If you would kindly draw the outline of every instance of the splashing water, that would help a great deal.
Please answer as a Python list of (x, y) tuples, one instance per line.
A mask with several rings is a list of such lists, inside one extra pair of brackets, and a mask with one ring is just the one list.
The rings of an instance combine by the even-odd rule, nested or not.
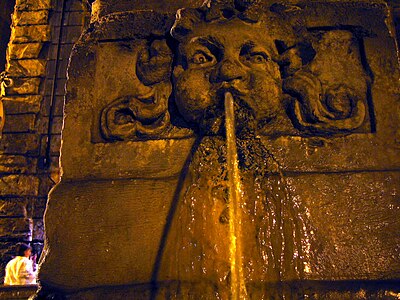
[(231, 275), (231, 299), (247, 299), (247, 293), (243, 273), (242, 253), (241, 232), (242, 221), (241, 210), (241, 201), (242, 187), (239, 173), (235, 129), (234, 101), (231, 93), (227, 92), (225, 95), (225, 119), (227, 147), (227, 162), (229, 198), (229, 213), (230, 253)]
[[(168, 239), (163, 252), (164, 258), (156, 281), (177, 282), (177, 295), (186, 295), (184, 288), (192, 295), (200, 296), (204, 299), (292, 299), (292, 291), (284, 289), (281, 283), (300, 279), (311, 269), (307, 262), (311, 260), (309, 247), (312, 236), (308, 235), (307, 214), (301, 208), (298, 200), (285, 177), (279, 162), (257, 136), (240, 135), (238, 127), (248, 125), (237, 122), (240, 105), (230, 93), (226, 93), (224, 99), (226, 138), (222, 136), (203, 136), (195, 149), (178, 194), (179, 199)], [(297, 289), (298, 295), (303, 292)]]

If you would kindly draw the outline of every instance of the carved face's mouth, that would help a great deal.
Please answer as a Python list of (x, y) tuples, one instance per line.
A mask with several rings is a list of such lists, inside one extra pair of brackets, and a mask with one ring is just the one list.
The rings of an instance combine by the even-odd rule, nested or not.
[(233, 80), (229, 82), (225, 81), (217, 85), (216, 90), (216, 94), (220, 97), (226, 93), (226, 92), (230, 92), (234, 97), (245, 97), (248, 93), (249, 95), (249, 90), (242, 85), (244, 85), (242, 81), (240, 80)]
[[(217, 94), (218, 99), (215, 105), (210, 106), (205, 109), (199, 124), (201, 133), (205, 135), (225, 135), (225, 118), (224, 95), (227, 90), (221, 90)], [(255, 132), (256, 124), (255, 112), (244, 99), (236, 94), (233, 94), (234, 100), (234, 105), (236, 133), (238, 138), (247, 138), (247, 136), (251, 135)]]

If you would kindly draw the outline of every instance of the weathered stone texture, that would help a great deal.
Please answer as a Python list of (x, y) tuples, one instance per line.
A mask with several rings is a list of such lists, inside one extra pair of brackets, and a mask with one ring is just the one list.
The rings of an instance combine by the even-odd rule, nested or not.
[(15, 77), (35, 77), (44, 76), (46, 72), (46, 61), (42, 59), (26, 59), (22, 60), (9, 60), (8, 62), (7, 69), (9, 73), (10, 76)]
[[(39, 94), (39, 91), (41, 80), (40, 78), (15, 78), (13, 79), (14, 83), (12, 86), (7, 88), (6, 91), (7, 95), (9, 96), (17, 94), (24, 95), (35, 95)], [(28, 100), (38, 99), (37, 98), (33, 98), (29, 97)]]
[(31, 11), (19, 11), (17, 10), (13, 15), (13, 26), (35, 25), (43, 25), (48, 23), (49, 10)]
[[(399, 123), (399, 115), (392, 112), (398, 101), (398, 68), (394, 42), (386, 26), (387, 11), (382, 1), (308, 2), (304, 4), (279, 4), (269, 8), (266, 1), (232, 1), (224, 7), (219, 0), (201, 11), (182, 10), (173, 28), (175, 4), (166, 8), (168, 2), (97, 1), (97, 13), (106, 15), (78, 42), (70, 61), (65, 110), (62, 157), (63, 179), (51, 192), (45, 219), (49, 250), (40, 274), (43, 282), (52, 286), (73, 290), (96, 286), (123, 285), (151, 282), (163, 287), (164, 282), (204, 281), (205, 289), (187, 287), (195, 296), (214, 295), (220, 285), (228, 285), (229, 261), (227, 257), (229, 234), (226, 209), (233, 207), (233, 199), (228, 200), (225, 138), (228, 115), (224, 109), (231, 93), (236, 121), (239, 172), (242, 186), (239, 206), (245, 216), (241, 225), (246, 277), (252, 299), (267, 298), (263, 285), (267, 282), (287, 283), (293, 280), (329, 281), (338, 289), (340, 281), (399, 279), (398, 195), (399, 171), (400, 161), (393, 137)], [(345, 289), (331, 292), (330, 299), (352, 299), (356, 292)], [(87, 243), (98, 249), (97, 261), (89, 261)], [(128, 247), (132, 243), (129, 259), (120, 254), (120, 248)], [(151, 291), (143, 287), (138, 298)], [(40, 194), (49, 186), (43, 180)], [(176, 290), (168, 286), (164, 290), (173, 294)], [(184, 6), (198, 5), (193, 1), (187, 1)], [(104, 269), (112, 271), (113, 278), (105, 274)], [(129, 8), (141, 12), (123, 12)], [(177, 297), (185, 295), (181, 288)], [(171, 127), (161, 127), (170, 121)]]
[(13, 218), (1, 219), (0, 217), (0, 239), (18, 239), (27, 241), (31, 240), (32, 234), (32, 220), (27, 218)]
[(44, 227), (43, 218), (38, 218), (40, 219), (33, 219), (33, 223), (32, 238), (34, 240), (44, 240)]
[(41, 104), (43, 97), (44, 96), (38, 95), (28, 95), (26, 96), (21, 96), (5, 97), (1, 100), (3, 100), (4, 109), (6, 114), (15, 114), (32, 113), (36, 113), (40, 111)]
[(25, 199), (19, 198), (7, 198), (5, 199), (0, 199), (0, 217), (27, 217), (27, 202)]
[(12, 59), (21, 59), (38, 58), (41, 51), (43, 47), (43, 43), (35, 43), (19, 44), (15, 44), (13, 43), (9, 45), (9, 58)]
[(51, 9), (52, 7), (52, 1), (50, 0), (17, 0), (16, 3), (16, 8), (21, 11), (25, 11), (27, 10), (32, 11), (36, 10)]
[[(41, 134), (47, 134), (48, 130), (49, 122), (49, 118), (47, 117), (42, 116), (38, 122), (37, 127), (37, 132)], [(61, 131), (63, 123), (63, 118), (58, 116), (52, 119), (52, 126), (51, 130), (52, 134), (61, 134)]]
[(39, 150), (39, 138), (37, 134), (31, 133), (21, 133), (17, 134), (4, 134), (2, 138), (2, 142), (0, 145), (0, 150), (3, 151), (3, 154), (15, 154), (35, 156)]
[(30, 158), (22, 155), (0, 155), (0, 173), (16, 174), (27, 173), (31, 173), (35, 172), (36, 166), (36, 161), (34, 158)]
[(27, 199), (27, 215), (29, 218), (38, 219), (43, 219), (44, 213), (46, 207), (47, 199), (47, 195), (43, 197), (32, 197)]
[(13, 43), (20, 43), (41, 42), (45, 42), (50, 41), (51, 37), (50, 31), (50, 27), (47, 25), (36, 25), (32, 26), (23, 26), (13, 27), (12, 30), (11, 39)]
[(34, 114), (22, 114), (20, 115), (8, 115), (7, 117), (7, 121), (4, 126), (3, 131), (5, 133), (22, 133), (33, 132), (35, 129), (35, 125), (36, 115)]
[(37, 196), (38, 194), (39, 183), (39, 179), (34, 176), (20, 175), (1, 175), (0, 180), (0, 196)]

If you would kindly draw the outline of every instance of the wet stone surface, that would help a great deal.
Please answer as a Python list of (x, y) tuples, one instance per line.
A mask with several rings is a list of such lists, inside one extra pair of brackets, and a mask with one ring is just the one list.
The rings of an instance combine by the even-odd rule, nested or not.
[(69, 67), (61, 156), (62, 180), (50, 194), (45, 218), (46, 256), (40, 268), (41, 291), (37, 299), (66, 294), (71, 299), (94, 299), (100, 295), (106, 299), (288, 299), (397, 299), (400, 274), (399, 202), (400, 164), (399, 148), (395, 138), (398, 131), (399, 72), (394, 40), (388, 29), (386, 6), (381, 2), (352, 1), (272, 3), (268, 1), (213, 1), (198, 8), (192, 0), (177, 14), (154, 4), (155, 9), (138, 11), (128, 11), (128, 2), (98, 1), (97, 21), (74, 47)]

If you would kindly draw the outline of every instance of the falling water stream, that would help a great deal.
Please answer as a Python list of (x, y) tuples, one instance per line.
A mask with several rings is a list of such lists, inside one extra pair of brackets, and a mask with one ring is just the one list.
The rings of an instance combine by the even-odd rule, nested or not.
[(225, 119), (227, 147), (227, 160), (229, 199), (229, 213), (230, 253), (231, 275), (231, 299), (247, 299), (247, 294), (243, 273), (241, 232), (242, 221), (241, 210), (242, 186), (239, 173), (235, 128), (234, 101), (231, 93), (226, 92), (224, 101), (225, 107)]

